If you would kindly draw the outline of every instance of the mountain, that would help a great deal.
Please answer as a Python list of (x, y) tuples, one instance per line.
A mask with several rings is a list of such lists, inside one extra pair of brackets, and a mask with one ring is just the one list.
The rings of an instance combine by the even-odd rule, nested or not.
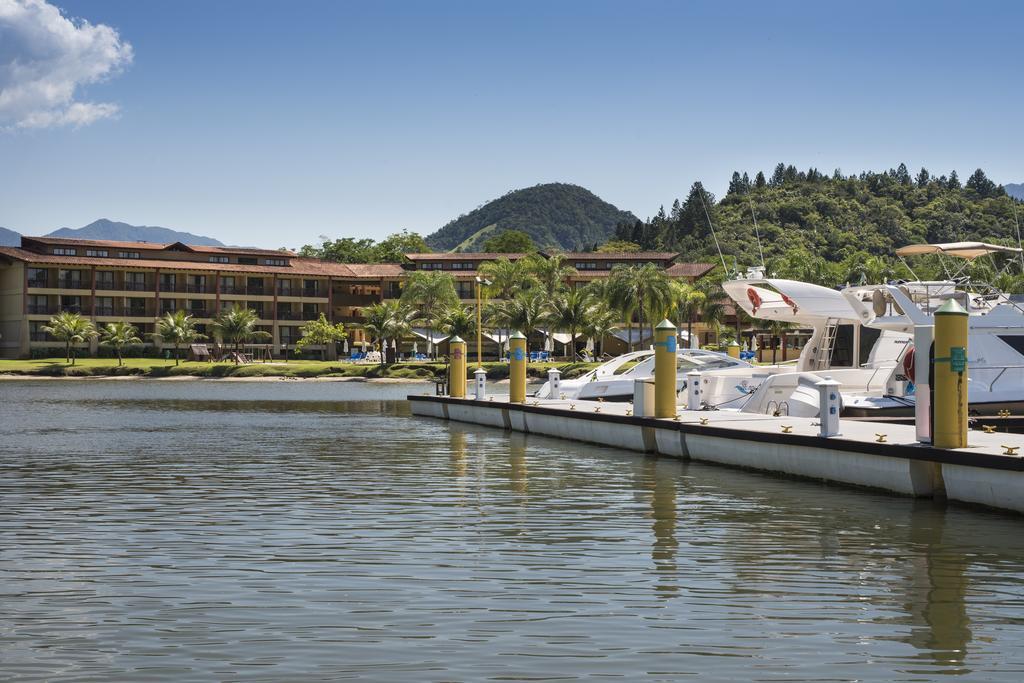
[(0, 246), (20, 246), (20, 234), (14, 231), (0, 227)]
[(210, 246), (224, 246), (222, 242), (212, 238), (155, 226), (136, 226), (121, 222), (100, 219), (83, 227), (75, 229), (61, 228), (45, 236), (63, 238), (167, 243), (180, 242), (191, 245)]
[(450, 222), (425, 239), (430, 248), (448, 251), (479, 251), (482, 243), (486, 238), (508, 230), (520, 230), (528, 233), (538, 247), (559, 248), (575, 251), (588, 249), (607, 240), (620, 222), (634, 223), (637, 219), (633, 214), (618, 209), (580, 186), (562, 183), (549, 183), (512, 191)]
[[(669, 249), (684, 252), (686, 260), (720, 261), (715, 238), (729, 267), (755, 265), (761, 261), (761, 250), (771, 270), (775, 263), (829, 263), (862, 264), (874, 257), (893, 262), (895, 249), (912, 244), (976, 240), (1017, 246), (1017, 228), (1014, 204), (1000, 187), (988, 180), (980, 169), (963, 184), (955, 177), (933, 177), (926, 170), (912, 178), (903, 164), (896, 170), (855, 174), (823, 174), (814, 168), (804, 171), (780, 163), (770, 176), (734, 173), (726, 194), (719, 202), (696, 182), (683, 202), (678, 200), (669, 212), (660, 212), (653, 220), (619, 228), (615, 237), (640, 244), (644, 249)], [(715, 233), (709, 227), (706, 206)]]
[(1014, 183), (1004, 185), (1004, 188), (1007, 194), (1019, 200), (1024, 201), (1024, 183)]

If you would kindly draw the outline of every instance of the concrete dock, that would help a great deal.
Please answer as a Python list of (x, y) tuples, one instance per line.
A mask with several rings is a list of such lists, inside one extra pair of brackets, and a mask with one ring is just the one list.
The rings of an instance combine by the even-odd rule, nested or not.
[(528, 398), (526, 403), (510, 403), (507, 396), (493, 396), (489, 400), (413, 395), (409, 397), (413, 414), (579, 441), (678, 458), (697, 460), (889, 491), (905, 495), (939, 498), (1024, 513), (1024, 454), (1024, 435), (970, 431), (967, 448), (941, 449), (916, 442), (914, 425), (882, 424), (851, 420), (840, 420), (840, 436), (820, 437), (817, 418), (779, 417), (733, 412), (679, 410), (676, 419), (632, 416), (630, 404)]

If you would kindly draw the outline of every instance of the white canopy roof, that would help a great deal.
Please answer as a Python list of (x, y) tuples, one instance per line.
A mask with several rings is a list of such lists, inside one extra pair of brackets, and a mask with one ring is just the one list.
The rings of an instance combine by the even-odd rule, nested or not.
[(418, 337), (436, 344), (438, 344), (448, 339), (450, 335), (438, 330), (428, 330), (425, 328), (412, 328), (412, 333)]
[(850, 303), (836, 290), (805, 282), (774, 278), (750, 280), (731, 280), (723, 283), (723, 288), (733, 301), (749, 315), (757, 319), (778, 320), (812, 325), (830, 318), (848, 322), (855, 321), (859, 318)]
[(957, 242), (953, 243), (925, 244), (903, 246), (895, 251), (898, 256), (906, 256), (941, 253), (962, 258), (968, 260), (972, 260), (980, 256), (995, 253), (1005, 253), (1020, 254), (1023, 250), (1019, 248), (1009, 247), (981, 242)]

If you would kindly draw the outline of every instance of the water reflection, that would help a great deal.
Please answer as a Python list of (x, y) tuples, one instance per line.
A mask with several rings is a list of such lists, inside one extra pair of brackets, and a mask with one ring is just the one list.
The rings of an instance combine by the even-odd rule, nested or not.
[(1024, 539), (1019, 518), (664, 459), (483, 428), (408, 417), (407, 406), (372, 387), (245, 388), (242, 394), (221, 384), (0, 384), (0, 626), (5, 680), (315, 680), (362, 679), (387, 681), (618, 678), (626, 680), (931, 680), (943, 675), (971, 680), (1018, 680), (1024, 661), (1017, 644), (1024, 632)]

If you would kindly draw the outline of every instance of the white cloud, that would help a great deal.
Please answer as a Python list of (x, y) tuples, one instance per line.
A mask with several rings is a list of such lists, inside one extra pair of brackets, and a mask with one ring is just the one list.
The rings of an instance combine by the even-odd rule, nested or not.
[(33, 128), (70, 125), (76, 127), (86, 125), (100, 119), (116, 116), (120, 108), (116, 104), (75, 101), (76, 90), (82, 86), (100, 81), (118, 72), (132, 61), (133, 53), (131, 45), (123, 41), (115, 30), (103, 24), (94, 25), (84, 20), (66, 18), (58, 8), (42, 0), (0, 0), (0, 127)]

